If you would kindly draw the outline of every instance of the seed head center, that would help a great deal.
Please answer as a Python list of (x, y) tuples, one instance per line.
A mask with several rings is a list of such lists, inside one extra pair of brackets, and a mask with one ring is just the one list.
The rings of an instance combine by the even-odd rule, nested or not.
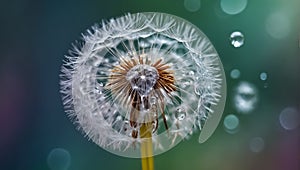
[(144, 64), (140, 64), (133, 67), (127, 72), (126, 77), (127, 81), (129, 81), (131, 85), (132, 89), (136, 90), (139, 94), (141, 96), (148, 96), (150, 92), (151, 92), (159, 77), (159, 76), (158, 72), (156, 68), (152, 66)]

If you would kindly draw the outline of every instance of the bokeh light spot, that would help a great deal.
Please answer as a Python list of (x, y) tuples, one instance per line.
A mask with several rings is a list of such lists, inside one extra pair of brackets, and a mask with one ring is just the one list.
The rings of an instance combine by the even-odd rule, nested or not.
[(247, 0), (221, 0), (221, 8), (224, 12), (228, 14), (233, 15), (237, 14), (241, 12), (246, 8), (247, 4)]
[(291, 24), (289, 19), (286, 15), (286, 14), (279, 12), (275, 13), (273, 13), (269, 15), (266, 21), (266, 30), (268, 34), (272, 37), (276, 39), (281, 39), (285, 37), (290, 33), (291, 29)]
[(258, 93), (256, 88), (254, 85), (247, 82), (240, 82), (236, 89), (233, 100), (234, 101), (234, 105), (237, 111), (241, 113), (248, 113), (254, 110), (258, 101)]
[(233, 114), (231, 114), (227, 115), (224, 119), (224, 126), (226, 131), (230, 133), (235, 133), (237, 131), (239, 124), (239, 120), (237, 116)]
[(191, 12), (195, 12), (199, 10), (201, 6), (201, 1), (199, 0), (184, 0), (184, 6), (186, 9), (187, 10)]
[(286, 107), (288, 108), (283, 109), (281, 113), (280, 112), (279, 120), (282, 127), (287, 130), (292, 130), (298, 127), (300, 123), (300, 114), (295, 108), (291, 107)]
[(267, 80), (268, 75), (266, 74), (268, 73), (262, 72), (260, 75), (260, 79), (264, 81)]
[(242, 46), (243, 46), (244, 42), (244, 36), (241, 32), (237, 31), (233, 32), (232, 32), (230, 36), (230, 41), (232, 46), (236, 48), (238, 48)]
[(264, 140), (260, 137), (256, 137), (252, 139), (251, 140), (249, 144), (249, 147), (251, 151), (256, 153), (261, 152), (264, 148), (265, 144)]
[(238, 69), (233, 69), (230, 73), (231, 78), (234, 79), (238, 79), (239, 78), (241, 73), (240, 72)]
[(61, 148), (56, 148), (52, 150), (51, 150), (49, 154), (48, 153), (47, 161), (48, 165), (51, 170), (67, 170), (69, 168), (71, 161), (71, 157), (70, 153), (66, 150)]

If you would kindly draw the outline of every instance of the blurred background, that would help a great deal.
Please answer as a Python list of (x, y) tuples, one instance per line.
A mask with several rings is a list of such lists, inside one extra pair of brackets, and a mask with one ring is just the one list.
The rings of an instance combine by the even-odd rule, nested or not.
[(170, 151), (155, 157), (155, 169), (160, 170), (164, 169), (179, 170), (289, 170), (300, 170), (300, 55), (300, 0), (263, 0), (259, 1), (243, 0), (113, 0), (106, 1), (100, 0), (62, 0), (58, 1), (44, 0), (11, 0), (0, 2), (1, 39), (0, 52), (0, 170), (92, 170), (141, 169), (140, 160), (120, 157), (112, 154), (104, 150), (85, 138), (68, 119), (64, 112), (59, 92), (59, 75), (63, 57), (67, 54), (73, 41), (80, 39), (81, 33), (97, 22), (130, 13), (151, 11), (169, 13), (186, 19), (201, 29), (209, 38), (218, 52), (223, 63), (227, 79), (227, 98), (225, 110), (221, 121), (215, 133), (203, 144), (198, 143), (198, 134), (182, 142)]

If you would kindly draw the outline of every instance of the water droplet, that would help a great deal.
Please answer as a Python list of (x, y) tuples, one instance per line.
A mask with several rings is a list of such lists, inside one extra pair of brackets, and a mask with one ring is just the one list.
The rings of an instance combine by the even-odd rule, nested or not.
[(254, 110), (258, 101), (258, 94), (257, 90), (254, 85), (251, 84), (247, 82), (240, 82), (236, 89), (233, 100), (234, 101), (234, 105), (237, 111), (241, 113), (248, 113)]
[(146, 76), (145, 75), (141, 75), (140, 78), (144, 80), (145, 78), (146, 80)]
[(231, 114), (227, 115), (224, 119), (224, 124), (225, 130), (229, 133), (236, 133), (239, 125), (239, 120), (237, 116), (233, 114)]
[(260, 79), (264, 81), (267, 80), (267, 75), (268, 77), (267, 73), (263, 72), (260, 74)]
[(194, 71), (190, 71), (189, 74), (191, 76), (195, 75), (194, 74)]
[(224, 12), (228, 14), (233, 15), (237, 14), (241, 12), (246, 8), (247, 4), (247, 0), (222, 0), (220, 1), (221, 5), (220, 3), (221, 8)]
[(252, 139), (251, 140), (249, 144), (249, 147), (251, 151), (256, 153), (261, 152), (264, 148), (264, 140), (260, 137), (256, 137)]
[(47, 161), (48, 165), (51, 170), (67, 170), (69, 167), (71, 162), (71, 158), (70, 154), (67, 150), (60, 148), (56, 148), (52, 150), (51, 150), (49, 154), (48, 153)]
[(150, 104), (152, 105), (157, 103), (157, 98), (153, 96), (150, 98)]
[(186, 115), (186, 113), (184, 109), (180, 108), (179, 107), (176, 111), (176, 118), (181, 121), (185, 119)]
[(191, 83), (190, 81), (186, 81), (182, 83), (182, 87), (184, 88), (188, 87)]
[(117, 66), (121, 64), (117, 61), (116, 61), (112, 63), (112, 66)]
[(186, 115), (184, 114), (186, 113), (182, 113), (178, 115), (177, 119), (180, 120), (184, 120)]
[(158, 128), (158, 119), (154, 119), (152, 122), (152, 133), (156, 131)]
[(116, 117), (116, 120), (119, 121), (124, 120), (121, 118), (123, 117), (119, 115), (119, 116)]
[(201, 6), (201, 0), (184, 0), (184, 6), (186, 9), (187, 10), (191, 12), (195, 12), (199, 10)]
[(95, 93), (100, 93), (99, 87), (95, 87)]
[(139, 45), (141, 48), (145, 48), (150, 47), (150, 43), (149, 43), (145, 41), (141, 41), (140, 40)]
[(95, 93), (99, 94), (103, 94), (102, 93), (103, 88), (100, 86), (96, 86), (95, 89)]
[(280, 113), (279, 120), (282, 127), (287, 130), (292, 130), (297, 128), (300, 124), (300, 114), (295, 108), (291, 107), (287, 107)]
[(240, 71), (237, 69), (233, 69), (230, 74), (231, 78), (234, 79), (238, 79), (240, 76)]
[(230, 36), (230, 40), (233, 47), (234, 46), (236, 48), (238, 48), (242, 46), (243, 46), (244, 42), (244, 35), (240, 32), (238, 31), (234, 31), (236, 32), (232, 32)]
[(109, 63), (109, 59), (105, 58), (107, 59), (104, 59), (105, 64), (106, 63)]

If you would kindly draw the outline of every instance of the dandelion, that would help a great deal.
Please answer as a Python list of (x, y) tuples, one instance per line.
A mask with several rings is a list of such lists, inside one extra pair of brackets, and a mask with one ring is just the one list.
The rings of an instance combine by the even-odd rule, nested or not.
[[(221, 62), (216, 51), (206, 36), (197, 28), (183, 19), (171, 15), (159, 13), (139, 13), (125, 15), (94, 26), (84, 34), (82, 42), (77, 44), (63, 62), (61, 78), (61, 91), (63, 98), (63, 103), (68, 114), (77, 126), (88, 138), (101, 147), (111, 152), (122, 156), (139, 158), (141, 156), (143, 169), (153, 169), (153, 164), (152, 156), (162, 153), (172, 148), (183, 139), (194, 133), (196, 129), (202, 130), (207, 120), (213, 113), (217, 105), (224, 103), (225, 95), (224, 91), (225, 83), (225, 77)], [(220, 113), (223, 108), (216, 110)]]

